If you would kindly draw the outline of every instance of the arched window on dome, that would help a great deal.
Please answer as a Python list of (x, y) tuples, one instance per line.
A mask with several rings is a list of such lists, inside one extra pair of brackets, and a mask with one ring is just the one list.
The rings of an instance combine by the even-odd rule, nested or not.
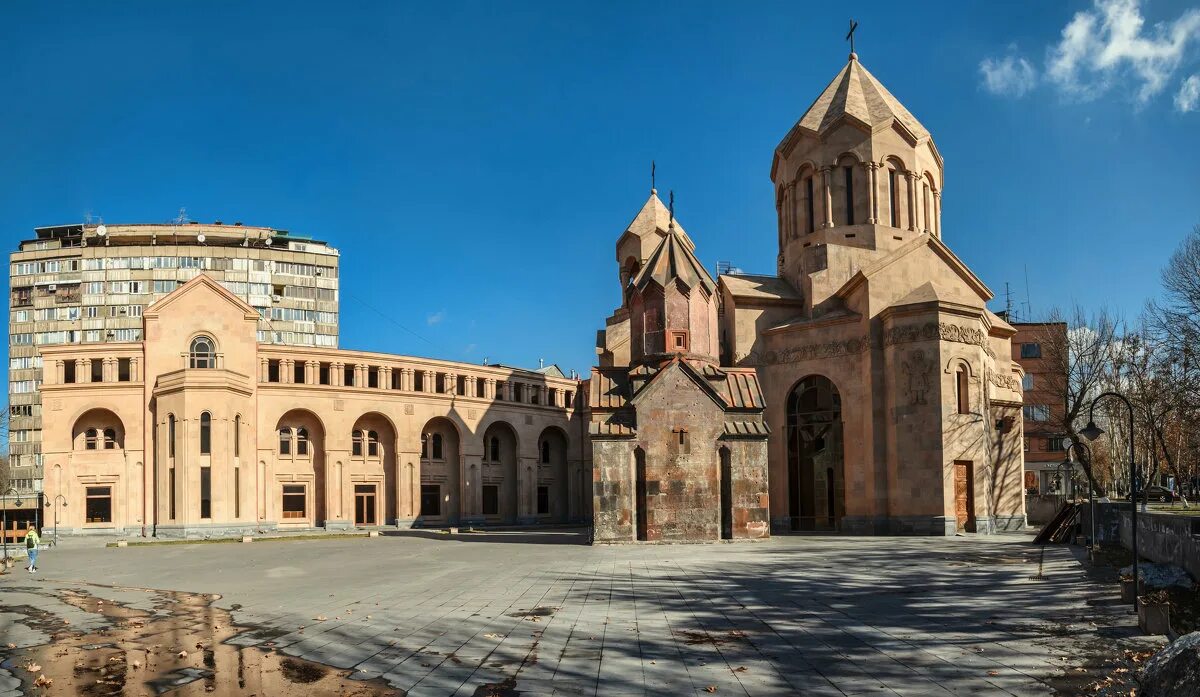
[(804, 195), (805, 215), (804, 228), (806, 233), (811, 233), (815, 231), (815, 208), (814, 185), (813, 175), (810, 171), (804, 179)]
[(201, 335), (192, 340), (189, 352), (189, 368), (216, 368), (216, 359), (215, 344), (211, 338)]
[(853, 164), (847, 164), (842, 167), (844, 180), (844, 216), (846, 225), (855, 225), (854, 174), (854, 168)]
[(889, 223), (891, 227), (900, 227), (900, 191), (899, 187), (900, 173), (895, 167), (888, 167), (888, 179)]

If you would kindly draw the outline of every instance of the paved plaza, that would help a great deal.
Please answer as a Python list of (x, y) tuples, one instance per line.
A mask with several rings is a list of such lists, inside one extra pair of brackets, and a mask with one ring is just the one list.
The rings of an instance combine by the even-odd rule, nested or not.
[[(587, 547), (576, 532), (446, 534), (430, 532), (338, 539), (106, 548), (94, 541), (74, 541), (44, 553), (40, 575), (16, 570), (0, 579), (0, 629), (11, 655), (72, 632), (105, 632), (105, 624), (127, 622), (137, 607), (164, 615), (188, 603), (182, 593), (163, 601), (144, 589), (179, 591), (214, 605), (206, 613), (230, 611), (235, 627), (209, 627), (194, 618), (155, 639), (165, 652), (216, 643), (243, 652), (278, 652), (345, 670), (345, 675), (417, 695), (939, 695), (1072, 694), (1094, 679), (1101, 657), (1127, 647), (1148, 645), (1136, 636), (1132, 614), (1116, 600), (1114, 588), (1089, 581), (1071, 547), (1033, 547), (1028, 535), (940, 538), (777, 537), (762, 543), (710, 545)], [(20, 678), (19, 655), (3, 665)], [(20, 689), (11, 676), (0, 687)]]

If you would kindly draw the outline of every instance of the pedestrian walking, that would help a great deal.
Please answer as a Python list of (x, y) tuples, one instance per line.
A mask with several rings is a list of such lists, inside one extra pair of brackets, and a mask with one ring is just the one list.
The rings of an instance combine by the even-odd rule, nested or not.
[(28, 564), (27, 571), (31, 573), (36, 573), (36, 564), (38, 553), (40, 538), (37, 532), (36, 528), (30, 528), (25, 537), (25, 541), (27, 549)]

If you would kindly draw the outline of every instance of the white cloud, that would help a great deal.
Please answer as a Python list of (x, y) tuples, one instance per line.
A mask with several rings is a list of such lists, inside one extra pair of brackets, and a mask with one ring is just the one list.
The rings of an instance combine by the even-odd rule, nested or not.
[(1179, 90), (1174, 99), (1175, 107), (1181, 112), (1189, 112), (1195, 110), (1200, 104), (1200, 75), (1192, 75), (1183, 81)]
[(431, 326), (441, 323), (445, 319), (446, 315), (445, 310), (440, 310), (435, 313), (428, 316), (426, 320), (427, 324)]
[(1178, 68), (1189, 43), (1200, 38), (1200, 9), (1189, 9), (1174, 20), (1158, 23), (1147, 28), (1141, 12), (1141, 0), (1094, 0), (1094, 8), (1076, 13), (1061, 33), (1061, 40), (1048, 51), (1046, 76), (1065, 93), (1080, 99), (1094, 99), (1125, 79), (1132, 79), (1136, 86), (1135, 96), (1137, 103), (1144, 103), (1162, 91)]
[(989, 92), (996, 95), (1019, 98), (1034, 88), (1037, 80), (1035, 68), (1024, 58), (1011, 53), (1002, 58), (985, 58), (978, 66), (983, 77), (983, 87)]

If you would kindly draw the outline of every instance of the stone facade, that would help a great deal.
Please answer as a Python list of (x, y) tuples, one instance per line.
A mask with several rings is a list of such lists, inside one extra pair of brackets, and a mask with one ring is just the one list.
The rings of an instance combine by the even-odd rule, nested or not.
[[(766, 436), (770, 522), (775, 531), (835, 531), (858, 534), (952, 534), (960, 530), (988, 532), (1024, 527), (1021, 367), (1011, 358), (1013, 328), (985, 307), (993, 294), (943, 242), (940, 204), (944, 162), (929, 133), (853, 56), (777, 147), (770, 172), (776, 191), (779, 250), (776, 275), (725, 274), (717, 281), (719, 356), (707, 369), (729, 376), (752, 372), (761, 388), (761, 422), (748, 419)], [(608, 478), (634, 471), (608, 441), (629, 437), (648, 453), (655, 450), (645, 434), (643, 413), (615, 425), (609, 393), (636, 394), (636, 381), (604, 380), (623, 365), (636, 378), (644, 323), (635, 310), (643, 266), (652, 263), (673, 218), (653, 194), (617, 244), (624, 302), (597, 337), (599, 363), (589, 387), (598, 515), (614, 506), (621, 525), (630, 525), (627, 511), (639, 497), (624, 481), (608, 486)], [(718, 417), (690, 404), (695, 420), (707, 421)], [(677, 246), (693, 258), (694, 245), (680, 234)], [(686, 405), (686, 390), (669, 399)], [(677, 362), (696, 362), (682, 349)]]
[(141, 534), (172, 537), (231, 534), (261, 530), (393, 525), (501, 524), (582, 521), (590, 518), (590, 480), (575, 403), (579, 382), (537, 372), (364, 352), (269, 345), (257, 341), (258, 312), (207, 275), (200, 275), (148, 307), (143, 316), (144, 338), (141, 342), (42, 347), (44, 364), (46, 500), (62, 495), (67, 506), (56, 506), (60, 533)]

